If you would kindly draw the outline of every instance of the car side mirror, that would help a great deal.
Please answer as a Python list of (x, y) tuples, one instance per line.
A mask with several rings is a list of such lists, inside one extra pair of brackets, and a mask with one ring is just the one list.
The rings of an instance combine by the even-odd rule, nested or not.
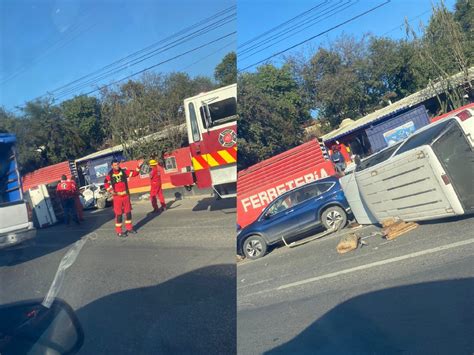
[(42, 304), (43, 300), (24, 301), (0, 307), (0, 353), (3, 354), (48, 354), (52, 353), (65, 354), (76, 354), (82, 346), (84, 341), (84, 334), (81, 326), (72, 308), (66, 302), (56, 298), (49, 308)]
[(264, 215), (264, 219), (266, 220), (270, 219), (271, 215), (269, 212), (266, 212)]

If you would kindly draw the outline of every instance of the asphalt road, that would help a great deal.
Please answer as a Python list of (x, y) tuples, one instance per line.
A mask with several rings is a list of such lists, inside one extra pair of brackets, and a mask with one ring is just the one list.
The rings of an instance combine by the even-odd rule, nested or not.
[(412, 354), (443, 353), (474, 354), (473, 332), (474, 326), (474, 217), (464, 217), (422, 224), (416, 229), (391, 241), (384, 240), (373, 226), (356, 231), (368, 245), (343, 255), (337, 253), (335, 248), (341, 236), (332, 235), (292, 249), (281, 247), (259, 260), (239, 262), (237, 268), (237, 312), (238, 354), (280, 353), (285, 354), (306, 353), (329, 354), (367, 354), (408, 353)]
[(85, 342), (79, 354), (235, 353), (236, 346), (235, 233), (235, 200), (215, 201), (209, 198), (175, 201), (167, 211), (159, 215), (147, 214), (151, 209), (149, 202), (134, 202), (133, 219), (139, 233), (123, 240), (115, 236), (112, 208), (85, 213), (86, 222), (79, 226), (55, 226), (38, 231), (36, 244), (18, 250), (2, 251), (0, 255), (0, 304), (10, 304), (22, 300), (46, 297), (62, 259), (79, 239), (85, 240), (73, 265), (66, 269), (64, 279), (57, 295), (73, 307), (85, 332)]

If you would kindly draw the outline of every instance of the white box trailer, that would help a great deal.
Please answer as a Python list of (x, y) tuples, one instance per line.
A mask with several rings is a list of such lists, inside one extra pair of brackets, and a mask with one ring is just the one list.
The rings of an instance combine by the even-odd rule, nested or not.
[(46, 185), (39, 185), (39, 186), (29, 189), (26, 195), (29, 203), (31, 205), (38, 224), (37, 227), (41, 228), (52, 225), (56, 224), (58, 220), (57, 219), (49, 193)]
[(389, 149), (363, 162), (356, 170), (355, 176), (361, 194), (373, 214), (379, 222), (389, 217), (397, 217), (406, 221), (427, 220), (474, 212), (474, 191), (473, 187), (474, 167), (474, 156), (471, 127), (462, 122), (457, 118), (449, 118), (421, 129), (392, 151)]

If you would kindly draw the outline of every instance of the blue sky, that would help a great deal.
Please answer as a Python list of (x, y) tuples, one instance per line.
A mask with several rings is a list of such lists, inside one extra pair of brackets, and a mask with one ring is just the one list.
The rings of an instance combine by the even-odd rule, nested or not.
[[(240, 44), (315, 6), (321, 5), (313, 14), (323, 14), (338, 6), (341, 11), (258, 53), (244, 53), (237, 58), (241, 69), (333, 26), (386, 1), (380, 0), (174, 0), (0, 0), (0, 105), (12, 110), (26, 101), (41, 96), (134, 52), (154, 43), (178, 31), (237, 3), (238, 21), (233, 21), (209, 33), (101, 80), (98, 84), (107, 84), (236, 30), (238, 34), (221, 40), (214, 44), (155, 68), (158, 72), (187, 71), (191, 76), (202, 75), (212, 76), (215, 67), (226, 53), (236, 48), (236, 40)], [(421, 21), (426, 23), (431, 13), (431, 0), (392, 0), (388, 4), (377, 10), (311, 41), (287, 53), (312, 53), (320, 46), (325, 46), (343, 33), (359, 36), (365, 33), (400, 38), (404, 36), (402, 25), (406, 16), (415, 26)], [(59, 96), (59, 101), (93, 90), (96, 86), (88, 86), (64, 96)], [(453, 9), (455, 0), (445, 0), (447, 7)], [(278, 64), (280, 56), (272, 60)], [(238, 48), (238, 53), (246, 48)], [(264, 47), (273, 43), (267, 42)]]
[[(45, 94), (134, 52), (154, 43), (235, 4), (235, 0), (133, 0), (128, 1), (118, 0), (0, 0), (0, 105), (11, 110), (27, 101)], [(228, 51), (235, 50), (237, 36), (233, 35), (154, 69), (159, 72), (186, 71), (192, 76), (201, 75), (213, 76), (214, 68)], [(100, 84), (106, 84), (223, 36), (236, 30), (236, 19), (219, 28), (140, 63), (104, 79)], [(58, 99), (62, 100), (92, 90), (96, 86), (90, 86)]]
[[(238, 0), (238, 66), (240, 70), (253, 71), (257, 67), (245, 68), (276, 53), (328, 29), (335, 25), (385, 2), (386, 0), (289, 0)], [(405, 18), (414, 19), (411, 23), (417, 29), (420, 21), (426, 24), (430, 18), (432, 3), (437, 0), (391, 0), (388, 4), (366, 15), (338, 28), (286, 53), (291, 54), (300, 53), (307, 55), (316, 51), (319, 46), (326, 46), (343, 33), (359, 37), (366, 33), (371, 33), (377, 36), (384, 36), (398, 39), (405, 37), (405, 32), (402, 26)], [(314, 25), (293, 36), (273, 45), (272, 41), (265, 41), (265, 45), (248, 51), (252, 45), (259, 44), (255, 42), (242, 46), (246, 42), (258, 35), (267, 31), (309, 9), (319, 5), (319, 7), (311, 13), (321, 17), (314, 20)], [(455, 0), (444, 0), (448, 9), (454, 9)], [(280, 64), (282, 56), (278, 56), (271, 60), (276, 64)], [(267, 46), (271, 46), (258, 53), (253, 53)], [(276, 35), (278, 31), (272, 33)]]

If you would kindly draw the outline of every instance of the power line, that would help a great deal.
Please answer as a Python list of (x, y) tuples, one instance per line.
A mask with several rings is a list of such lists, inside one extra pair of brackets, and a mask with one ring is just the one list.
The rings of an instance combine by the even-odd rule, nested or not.
[(236, 34), (236, 31), (234, 31), (204, 44), (182, 53), (166, 60), (162, 61), (147, 68), (141, 70), (125, 77), (121, 79), (111, 83), (95, 89), (87, 93), (82, 94), (86, 96), (98, 91), (102, 89), (116, 84), (126, 80), (132, 77), (143, 73), (149, 70), (161, 65), (169, 62), (176, 59), (193, 52), (217, 42), (221, 40)]
[(128, 59), (132, 58), (153, 48), (159, 45), (166, 43), (171, 40), (194, 29), (215, 19), (215, 18), (223, 15), (234, 10), (236, 6), (234, 5), (208, 17), (180, 31), (169, 36), (164, 39), (154, 43), (142, 49), (130, 54), (103, 67), (93, 72), (83, 76), (71, 82), (61, 86), (51, 91), (54, 92), (60, 91), (60, 90), (70, 86), (94, 75), (99, 74), (103, 71), (106, 70), (126, 61)]
[[(431, 12), (431, 10), (428, 10), (424, 12), (409, 20), (407, 21), (410, 22), (411, 22), (417, 19), (426, 14)], [(400, 28), (405, 24), (403, 23), (398, 26), (393, 28), (390, 30), (386, 32), (381, 35), (382, 37), (389, 33), (390, 33)]]
[[(244, 54), (250, 51), (254, 48), (259, 46), (263, 43), (268, 43), (268, 41), (288, 30), (301, 26), (304, 21), (308, 21), (308, 19), (304, 19), (305, 16), (321, 6), (311, 8), (310, 10), (304, 12), (291, 19), (294, 20), (301, 16), (302, 20), (297, 22), (295, 25), (286, 29), (285, 28), (288, 21), (281, 24), (281, 25), (274, 27), (274, 30), (266, 31), (265, 35), (275, 31), (279, 29), (279, 28), (283, 28), (283, 30), (278, 32), (270, 37), (268, 38), (264, 38), (260, 41), (254, 44), (249, 47), (239, 51), (239, 55)], [(331, 4), (328, 8), (324, 9), (324, 11), (328, 9), (336, 7), (335, 5)], [(311, 16), (309, 20), (313, 19), (315, 15), (320, 16), (320, 13), (315, 13), (317, 14)], [(260, 37), (266, 37), (264, 36), (257, 36)], [(339, 0), (339, 4), (340, 2), (343, 0)], [(326, 5), (325, 4), (320, 5)]]
[[(309, 9), (282, 23), (257, 36), (249, 40), (238, 46), (238, 48), (244, 47), (248, 44), (253, 42), (260, 38), (270, 33), (287, 24), (292, 22), (296, 19), (303, 16), (308, 13), (312, 12), (315, 9), (321, 6), (322, 4), (320, 4)], [(322, 3), (324, 4), (328, 3), (328, 0), (327, 0)]]
[[(60, 90), (63, 94), (72, 85), (80, 82), (80, 81), (90, 77), (94, 75), (99, 74), (105, 70), (113, 67), (118, 64), (122, 63), (128, 59), (133, 58), (140, 54), (150, 50), (158, 45), (168, 42), (171, 40), (196, 28), (212, 21), (221, 16), (234, 11), (236, 9), (236, 5), (233, 5), (210, 16), (201, 20), (196, 23), (185, 28), (169, 36), (164, 39), (154, 43), (113, 62), (93, 72), (81, 77), (73, 81), (55, 89), (52, 92), (56, 92)], [(48, 96), (53, 96), (53, 101), (55, 96), (51, 94), (51, 92), (47, 92), (47, 93), (40, 96), (35, 99), (39, 99)], [(14, 111), (20, 111), (21, 107), (17, 106), (17, 109)], [(94, 83), (87, 85), (88, 86), (92, 86)], [(65, 95), (61, 94), (60, 97), (64, 97)], [(231, 15), (231, 16), (235, 16), (235, 13)], [(199, 30), (202, 31), (203, 27)], [(188, 33), (188, 38), (190, 35)]]
[[(284, 40), (289, 38), (331, 17), (337, 13), (340, 13), (350, 7), (356, 4), (358, 1), (353, 2), (350, 0), (344, 3), (338, 7), (334, 9), (330, 9), (329, 11), (322, 14), (313, 19), (311, 19), (289, 30), (281, 32), (279, 35), (275, 35), (274, 37), (269, 39), (269, 41), (277, 40), (261, 49), (253, 52), (246, 56), (241, 59), (244, 60), (252, 56), (281, 42)], [(263, 45), (268, 43), (268, 40), (258, 45), (253, 49), (257, 49)], [(299, 31), (293, 31), (296, 29), (309, 23), (310, 24), (298, 30)], [(288, 33), (290, 33), (289, 35), (284, 37), (280, 39), (278, 39)], [(325, 15), (328, 15), (320, 19), (318, 18)], [(319, 19), (317, 22), (313, 20)], [(343, 7), (340, 9), (338, 8)]]
[[(233, 21), (233, 19), (228, 20), (228, 17), (234, 17), (232, 15), (225, 18), (227, 21), (220, 20), (204, 28), (194, 32), (193, 33), (157, 49), (148, 54), (142, 56), (121, 65), (120, 67), (112, 69), (89, 80), (67, 89), (58, 92), (54, 95), (64, 96), (64, 94), (68, 94), (89, 86), (93, 85), (106, 78), (138, 64), (159, 54), (167, 51), (191, 40), (204, 34), (208, 33)], [(50, 93), (54, 94), (54, 90)]]
[(202, 57), (196, 61), (181, 69), (179, 70), (182, 71), (183, 71), (208, 58), (218, 53), (228, 47), (235, 44), (236, 42), (237, 41), (233, 41), (229, 43), (218, 49), (203, 57)]
[(256, 65), (260, 64), (274, 57), (282, 54), (303, 44), (329, 32), (344, 25), (353, 21), (358, 18), (359, 18), (384, 6), (391, 2), (391, 0), (386, 0), (385, 2), (380, 4), (351, 18), (328, 29), (313, 36), (294, 45), (276, 53), (264, 59), (245, 67), (245, 68), (238, 70), (238, 72), (241, 72)]

